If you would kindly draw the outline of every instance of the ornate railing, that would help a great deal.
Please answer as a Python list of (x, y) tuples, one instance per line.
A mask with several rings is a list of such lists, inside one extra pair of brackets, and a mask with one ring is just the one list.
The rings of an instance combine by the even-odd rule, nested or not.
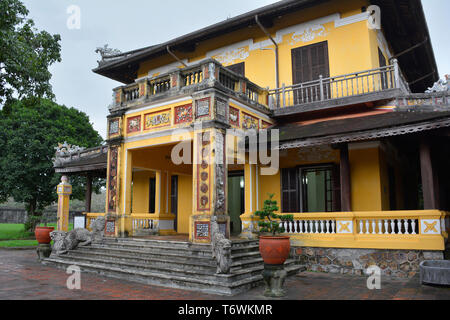
[(288, 107), (338, 99), (379, 92), (394, 89), (398, 89), (405, 93), (409, 92), (409, 88), (405, 81), (399, 69), (397, 62), (394, 61), (394, 65), (368, 70), (326, 78), (320, 77), (316, 80), (288, 86), (283, 85), (281, 88), (274, 89), (269, 91), (269, 104), (271, 109)]
[(140, 231), (145, 230), (154, 230), (155, 228), (155, 224), (154, 219), (150, 218), (148, 214), (139, 215), (133, 214), (131, 217), (131, 222), (133, 234)]
[(449, 213), (436, 210), (426, 211), (397, 211), (334, 213), (294, 213), (294, 221), (280, 222), (280, 226), (284, 227), (287, 235), (289, 235), (294, 243), (309, 247), (363, 248), (368, 249), (400, 249), (423, 250), (445, 250), (445, 240), (448, 236), (450, 229)]

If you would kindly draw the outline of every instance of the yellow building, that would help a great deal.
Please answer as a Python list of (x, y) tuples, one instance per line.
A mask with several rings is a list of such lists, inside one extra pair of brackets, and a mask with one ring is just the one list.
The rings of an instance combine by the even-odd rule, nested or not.
[[(161, 44), (113, 56), (106, 53), (94, 72), (123, 83), (115, 89), (108, 119), (107, 201), (105, 211), (112, 223), (111, 235), (132, 237), (154, 233), (161, 235), (186, 235), (193, 243), (207, 243), (211, 241), (210, 218), (216, 214), (227, 237), (257, 238), (258, 223), (254, 212), (261, 209), (269, 194), (274, 194), (282, 213), (294, 213), (295, 221), (285, 225), (294, 247), (444, 251), (449, 227), (450, 193), (448, 164), (434, 156), (435, 149), (449, 156), (448, 132), (450, 111), (421, 112), (425, 105), (444, 110), (449, 96), (418, 95), (439, 78), (420, 0), (412, 0), (400, 11), (394, 1), (345, 0), (341, 1), (287, 1), (278, 2)], [(246, 133), (245, 152), (239, 154), (236, 136)], [(270, 157), (264, 157), (264, 132), (270, 136)], [(259, 143), (256, 156), (252, 151), (252, 142), (255, 137)], [(88, 212), (88, 220), (100, 215)]]

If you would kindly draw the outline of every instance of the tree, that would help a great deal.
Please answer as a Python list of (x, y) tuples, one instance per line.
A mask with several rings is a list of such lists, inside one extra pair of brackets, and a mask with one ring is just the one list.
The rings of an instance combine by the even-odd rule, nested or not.
[(52, 88), (50, 84), (51, 74), (48, 70), (49, 66), (56, 62), (61, 62), (60, 52), (61, 48), (59, 42), (61, 40), (59, 35), (52, 35), (45, 31), (38, 31), (34, 26), (33, 20), (26, 18), (29, 12), (23, 4), (18, 0), (0, 0), (0, 7), (0, 105), (8, 105), (13, 102), (13, 97), (20, 99), (27, 97), (42, 97), (53, 98)]
[(282, 226), (280, 226), (280, 222), (293, 221), (295, 216), (291, 215), (279, 215), (275, 213), (279, 210), (277, 203), (277, 201), (273, 200), (275, 194), (269, 194), (269, 199), (264, 202), (264, 206), (262, 211), (256, 211), (255, 215), (261, 219), (258, 224), (260, 227), (260, 233), (268, 233), (274, 236), (281, 234), (285, 232), (285, 228)]
[[(24, 203), (30, 216), (41, 216), (43, 209), (57, 200), (56, 187), (60, 181), (61, 175), (55, 174), (52, 159), (55, 155), (55, 148), (59, 142), (66, 141), (70, 144), (88, 148), (94, 147), (101, 144), (102, 138), (93, 128), (86, 114), (78, 110), (59, 105), (47, 99), (30, 98), (12, 103), (8, 109), (0, 112), (0, 201), (12, 196), (16, 202)], [(79, 178), (72, 180), (73, 186), (73, 194), (72, 198), (82, 200), (85, 195), (83, 186), (86, 182)], [(99, 191), (98, 180), (94, 190)]]

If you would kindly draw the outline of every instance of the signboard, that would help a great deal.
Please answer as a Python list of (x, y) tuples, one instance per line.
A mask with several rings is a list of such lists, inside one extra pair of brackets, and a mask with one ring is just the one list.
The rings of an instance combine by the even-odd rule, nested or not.
[(74, 218), (74, 229), (82, 229), (86, 228), (86, 217), (83, 215), (75, 215)]

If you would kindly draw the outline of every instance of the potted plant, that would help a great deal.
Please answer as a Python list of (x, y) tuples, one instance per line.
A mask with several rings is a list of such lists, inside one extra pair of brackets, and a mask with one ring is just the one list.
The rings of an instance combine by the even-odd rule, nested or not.
[(288, 258), (290, 253), (290, 238), (287, 236), (281, 236), (281, 234), (285, 232), (285, 228), (281, 226), (281, 222), (292, 221), (294, 220), (293, 215), (279, 215), (275, 213), (280, 209), (277, 205), (277, 201), (273, 200), (275, 194), (270, 194), (269, 199), (265, 201), (263, 210), (254, 213), (262, 220), (259, 222), (260, 230), (260, 252), (264, 262), (268, 265), (283, 265)]
[[(36, 239), (37, 240), (39, 244), (47, 245), (51, 243), (52, 239), (51, 241), (50, 233), (54, 231), (54, 227), (47, 227), (47, 221), (48, 220), (44, 219), (45, 223), (44, 222), (44, 227), (37, 225), (35, 229), (35, 233)], [(40, 221), (40, 217), (32, 217), (38, 219), (39, 219), (39, 223)]]

